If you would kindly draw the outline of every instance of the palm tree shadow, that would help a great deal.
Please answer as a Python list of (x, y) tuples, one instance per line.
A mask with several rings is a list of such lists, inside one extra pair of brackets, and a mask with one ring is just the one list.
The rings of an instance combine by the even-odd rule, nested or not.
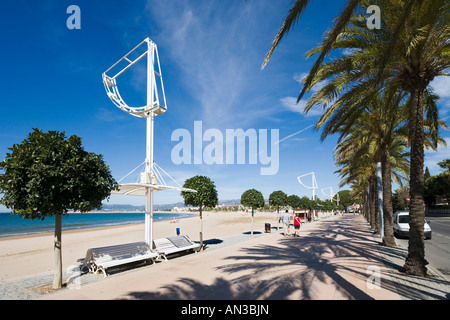
[[(131, 292), (123, 299), (136, 299), (177, 300), (182, 299), (201, 300), (205, 299), (212, 300), (220, 299), (239, 300), (271, 299), (275, 300), (290, 299), (291, 295), (300, 292), (303, 299), (314, 299), (318, 294), (310, 289), (312, 282), (320, 281), (324, 283), (331, 278), (336, 283), (341, 295), (349, 299), (356, 299), (367, 300), (373, 298), (342, 277), (341, 273), (346, 268), (334, 264), (331, 259), (325, 257), (330, 254), (337, 258), (356, 256), (365, 252), (365, 248), (361, 248), (358, 243), (342, 245), (342, 241), (336, 241), (337, 236), (343, 231), (343, 226), (333, 228), (333, 232), (327, 234), (319, 233), (311, 233), (300, 238), (291, 237), (279, 240), (277, 244), (272, 246), (262, 245), (243, 249), (235, 255), (225, 258), (231, 263), (214, 268), (219, 274), (240, 275), (231, 280), (218, 276), (212, 284), (205, 284), (197, 280), (186, 277), (178, 279), (176, 283), (159, 288), (155, 291)], [(288, 273), (284, 272), (280, 277), (266, 276), (271, 273), (287, 269), (292, 270)], [(364, 272), (360, 271), (361, 277), (368, 277)], [(263, 273), (264, 277), (257, 277)]]
[[(323, 299), (321, 293), (317, 291), (317, 283), (326, 285), (333, 281), (333, 286), (324, 288), (334, 288), (339, 299), (371, 300), (370, 292), (362, 290), (346, 279), (345, 273), (364, 281), (370, 276), (366, 273), (367, 262), (384, 263), (375, 249), (377, 243), (368, 241), (369, 230), (365, 228), (358, 229), (350, 228), (349, 221), (343, 219), (320, 223), (335, 223), (327, 228), (320, 228), (328, 231), (311, 232), (298, 238), (291, 237), (279, 239), (276, 245), (260, 245), (242, 249), (234, 255), (225, 258), (229, 263), (214, 268), (211, 272), (217, 272), (217, 276), (211, 284), (206, 284), (197, 279), (186, 277), (179, 278), (177, 282), (157, 289), (153, 291), (137, 292), (131, 292), (123, 299), (190, 300), (246, 300), (269, 299), (275, 300), (296, 299)], [(385, 279), (381, 283), (382, 287), (391, 291), (398, 290), (398, 283)], [(411, 299), (416, 297), (413, 288), (405, 287), (402, 293)], [(351, 240), (345, 242), (338, 238), (344, 234)], [(326, 294), (327, 299), (331, 296)]]

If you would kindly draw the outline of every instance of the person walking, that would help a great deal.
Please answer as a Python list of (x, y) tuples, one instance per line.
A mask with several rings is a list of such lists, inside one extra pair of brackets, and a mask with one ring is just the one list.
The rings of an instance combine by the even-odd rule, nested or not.
[(297, 213), (295, 218), (294, 219), (294, 232), (295, 230), (294, 236), (300, 237), (299, 233), (300, 229), (301, 223), (300, 213)]
[(284, 228), (284, 236), (286, 236), (290, 234), (290, 227), (291, 217), (287, 209), (284, 214), (281, 216)]

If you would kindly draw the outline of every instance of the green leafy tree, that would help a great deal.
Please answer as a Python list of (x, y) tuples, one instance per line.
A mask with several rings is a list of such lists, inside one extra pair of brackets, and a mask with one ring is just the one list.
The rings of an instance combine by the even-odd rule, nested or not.
[(346, 208), (354, 203), (353, 199), (351, 195), (351, 191), (349, 190), (342, 190), (338, 192), (339, 198), (339, 203), (345, 208)]
[(428, 167), (425, 168), (424, 177), (424, 181), (426, 181), (431, 175), (429, 171)]
[(441, 203), (448, 203), (450, 200), (450, 159), (446, 159), (438, 163), (441, 168), (446, 170), (435, 176), (430, 176), (425, 182), (425, 194), (424, 199), (427, 205), (435, 204), (439, 201)]
[(102, 200), (110, 195), (111, 190), (117, 189), (117, 183), (113, 178), (108, 167), (103, 161), (102, 156), (85, 151), (81, 143), (81, 138), (75, 135), (66, 138), (65, 132), (51, 131), (44, 133), (39, 129), (34, 129), (21, 144), (14, 144), (10, 149), (12, 153), (7, 153), (4, 161), (0, 162), (0, 169), (5, 171), (0, 176), (0, 192), (4, 194), (0, 203), (11, 209), (13, 214), (19, 215), (26, 219), (39, 219), (43, 220), (47, 217), (55, 216), (54, 249), (56, 273), (53, 283), (53, 288), (57, 289), (62, 287), (62, 246), (61, 235), (62, 215), (67, 215), (69, 210), (85, 212), (95, 209), (101, 209)]
[(271, 206), (275, 206), (277, 208), (277, 212), (279, 215), (279, 210), (280, 206), (285, 206), (287, 203), (287, 194), (280, 190), (279, 191), (275, 191), (270, 194), (269, 199), (269, 203)]
[(218, 193), (215, 186), (214, 182), (205, 176), (200, 176), (198, 175), (193, 177), (186, 180), (183, 187), (195, 190), (198, 192), (190, 192), (182, 191), (181, 194), (183, 196), (185, 205), (199, 206), (199, 214), (201, 223), (200, 234), (200, 245), (203, 249), (203, 226), (202, 211), (204, 207), (209, 207), (213, 208), (218, 205)]
[(272, 206), (276, 206), (277, 210), (277, 221), (279, 221), (279, 210), (280, 206), (284, 206), (287, 205), (287, 194), (280, 190), (279, 191), (275, 191), (270, 194), (269, 199), (269, 204)]
[(292, 209), (295, 214), (295, 209), (300, 208), (302, 207), (302, 203), (303, 203), (300, 197), (296, 195), (290, 195), (289, 197), (288, 195), (287, 202), (288, 204)]
[(404, 210), (408, 208), (409, 194), (409, 187), (407, 186), (403, 186), (396, 190), (395, 191), (392, 196), (393, 204), (393, 209), (394, 211), (399, 210)]
[(253, 235), (253, 226), (254, 210), (258, 208), (260, 208), (264, 206), (264, 198), (261, 192), (255, 189), (249, 189), (244, 192), (241, 196), (241, 201), (240, 201), (242, 205), (249, 207), (252, 209), (251, 232), (252, 237)]
[(300, 198), (301, 202), (300, 207), (303, 209), (310, 209), (310, 199), (306, 196), (302, 196), (304, 197)]

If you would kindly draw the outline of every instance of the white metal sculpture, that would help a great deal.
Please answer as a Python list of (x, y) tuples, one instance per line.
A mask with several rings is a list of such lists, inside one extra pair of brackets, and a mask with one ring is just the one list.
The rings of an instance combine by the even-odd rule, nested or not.
[[(306, 188), (312, 190), (312, 200), (315, 200), (315, 190), (318, 188), (317, 183), (314, 172), (311, 172), (306, 174), (298, 176), (297, 178), (298, 182)], [(309, 176), (307, 175), (311, 175), (312, 179), (312, 185), (310, 186), (305, 185), (301, 180), (302, 177)]]
[[(311, 172), (306, 174), (298, 176), (297, 178), (298, 182), (306, 188), (312, 190), (312, 200), (315, 200), (315, 191), (318, 187), (314, 172)], [(302, 177), (309, 176), (307, 175), (311, 175), (312, 177), (312, 185), (310, 186), (305, 185), (301, 180)], [(316, 216), (316, 210), (313, 210), (313, 215)]]
[[(147, 38), (114, 64), (102, 74), (103, 83), (108, 96), (114, 104), (122, 110), (134, 116), (142, 118), (146, 118), (147, 123), (146, 136), (146, 160), (139, 167), (145, 163), (145, 170), (141, 173), (139, 182), (134, 183), (120, 184), (119, 191), (111, 192), (120, 194), (133, 195), (143, 195), (146, 197), (145, 234), (145, 241), (151, 245), (152, 241), (153, 219), (153, 192), (161, 190), (178, 190), (192, 192), (196, 192), (195, 190), (183, 188), (177, 183), (179, 187), (173, 187), (166, 184), (153, 159), (154, 123), (154, 117), (158, 115), (162, 115), (167, 109), (159, 57), (156, 44), (148, 38)], [(134, 107), (130, 106), (124, 101), (119, 92), (116, 79), (124, 72), (146, 56), (147, 58), (147, 100), (145, 105), (138, 107)], [(138, 57), (132, 59), (132, 54), (144, 49), (146, 50), (142, 53), (138, 53)], [(163, 94), (161, 102), (159, 93)], [(159, 168), (175, 182), (166, 172)], [(157, 75), (159, 81), (155, 80)]]
[[(322, 194), (328, 197), (330, 197), (330, 201), (336, 201), (337, 205), (339, 205), (340, 198), (338, 193), (334, 194), (333, 189), (332, 187), (329, 187), (321, 189)], [(330, 190), (330, 193), (328, 194), (325, 193), (324, 190)]]

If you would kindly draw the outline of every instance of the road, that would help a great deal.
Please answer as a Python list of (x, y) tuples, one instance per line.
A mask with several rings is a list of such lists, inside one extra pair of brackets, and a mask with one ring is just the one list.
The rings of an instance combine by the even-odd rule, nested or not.
[[(432, 230), (432, 240), (425, 240), (425, 256), (430, 265), (434, 267), (444, 275), (449, 282), (450, 280), (450, 217), (426, 217)], [(404, 248), (408, 248), (408, 239), (396, 239), (396, 243)]]

